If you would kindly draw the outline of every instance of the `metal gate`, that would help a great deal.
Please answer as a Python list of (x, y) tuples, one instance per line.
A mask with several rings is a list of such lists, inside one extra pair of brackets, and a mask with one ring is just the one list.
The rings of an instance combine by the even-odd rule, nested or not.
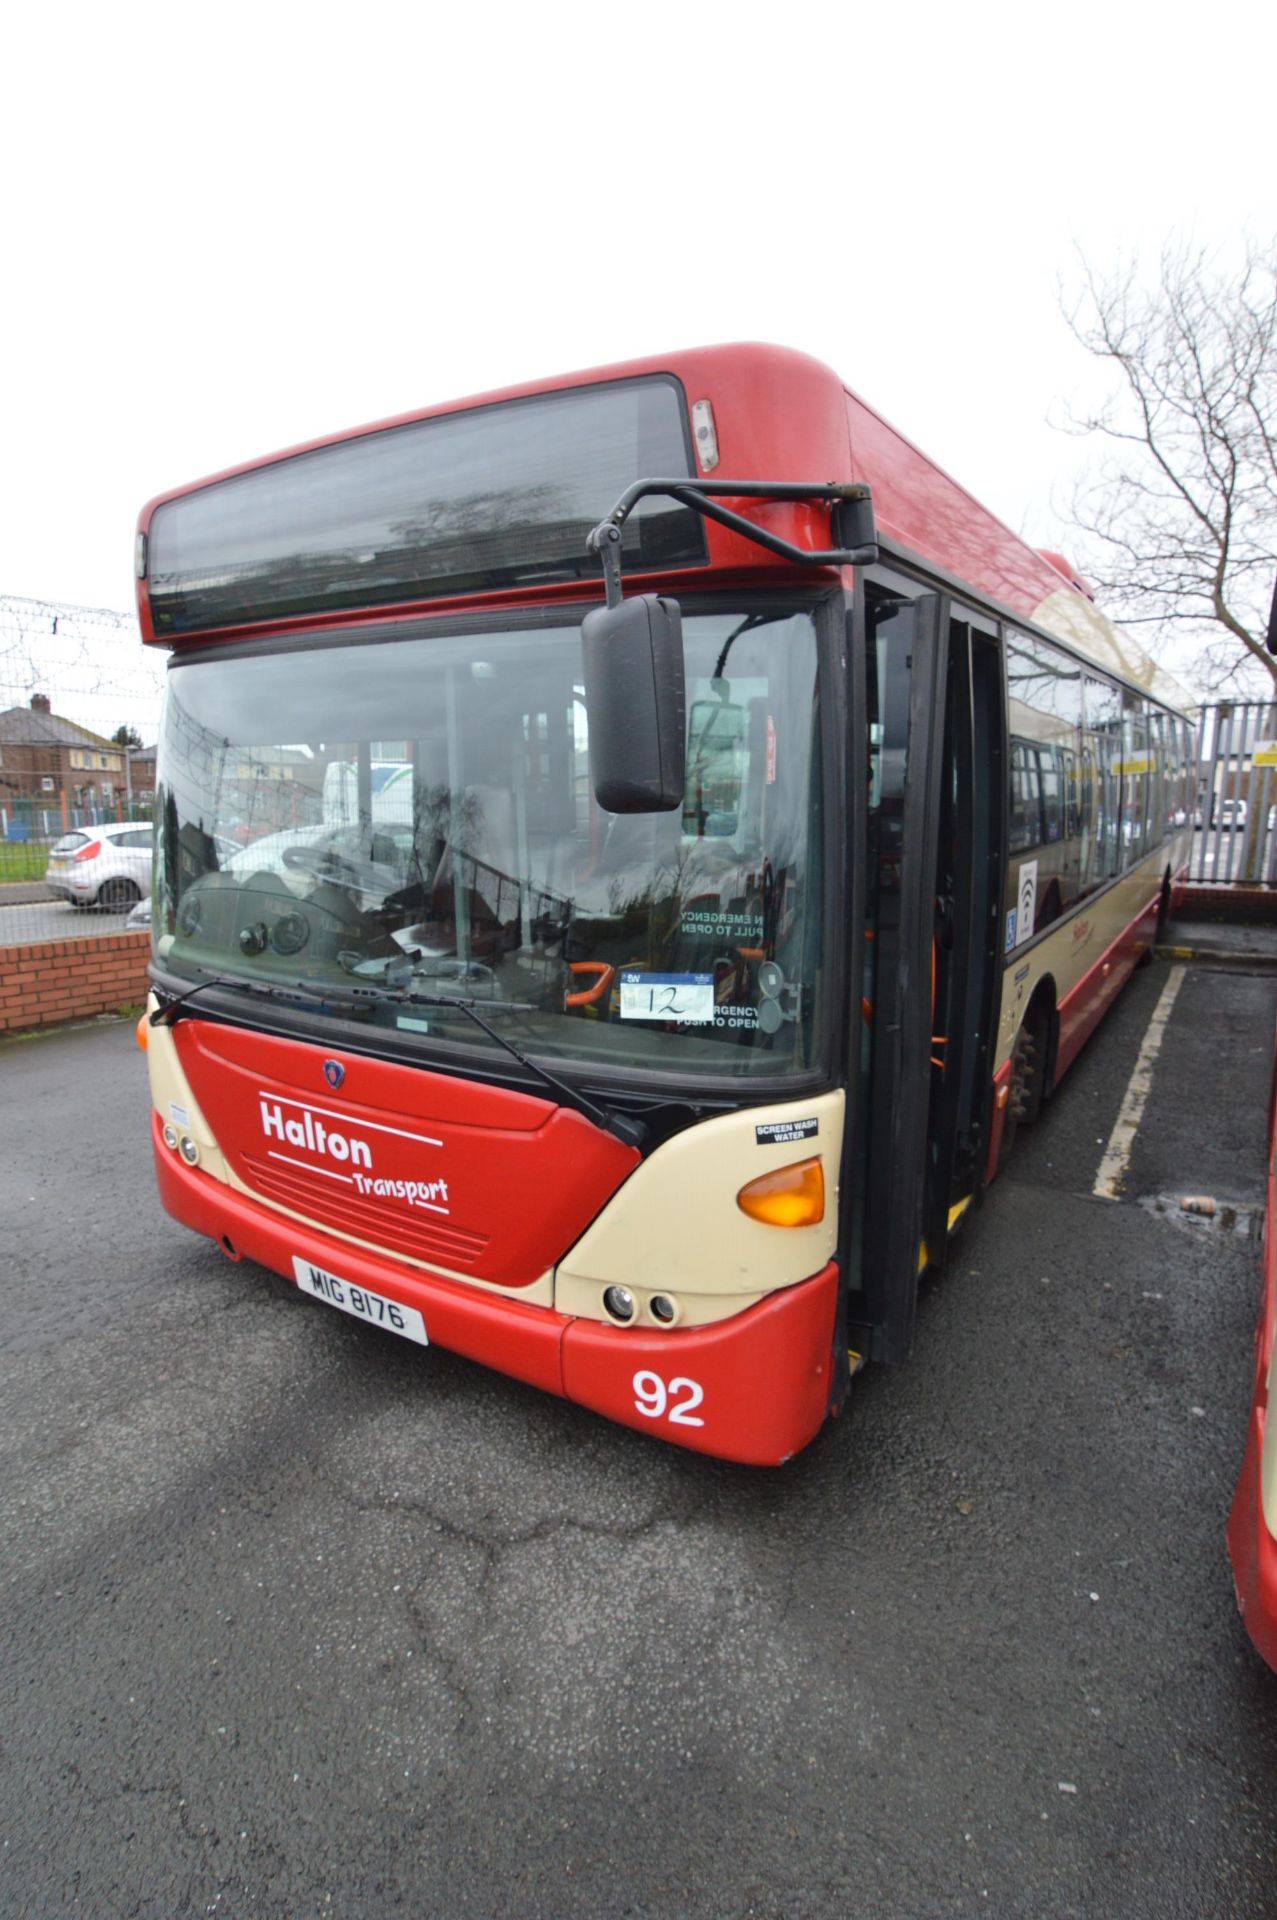
[(1277, 885), (1277, 701), (1236, 701), (1204, 706), (1199, 710), (1193, 847), (1190, 859), (1190, 879), (1211, 884)]

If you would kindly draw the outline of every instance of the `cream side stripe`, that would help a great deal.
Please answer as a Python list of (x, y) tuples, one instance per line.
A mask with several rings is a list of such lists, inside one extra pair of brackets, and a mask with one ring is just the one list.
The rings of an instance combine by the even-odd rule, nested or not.
[(1178, 967), (1168, 978), (1150, 1021), (1117, 1118), (1096, 1175), (1093, 1191), (1098, 1198), (1117, 1200), (1129, 1169), (1130, 1154), (1151, 1088), (1153, 1066), (1160, 1052), (1167, 1024), (1186, 973)]

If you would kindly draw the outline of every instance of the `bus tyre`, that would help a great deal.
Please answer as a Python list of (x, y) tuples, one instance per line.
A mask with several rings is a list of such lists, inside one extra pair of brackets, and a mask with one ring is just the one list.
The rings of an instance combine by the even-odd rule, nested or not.
[(1020, 1125), (1032, 1126), (1038, 1117), (1043, 1098), (1047, 1041), (1047, 1023), (1039, 1008), (1030, 1008), (1020, 1029), (1012, 1055), (1012, 1070), (1007, 1104), (1004, 1115), (999, 1164), (1005, 1163)]
[(1171, 889), (1169, 874), (1163, 878), (1158, 901), (1158, 908), (1155, 932), (1148, 946), (1142, 950), (1136, 963), (1137, 967), (1147, 967), (1153, 959), (1155, 947), (1164, 941), (1171, 911)]

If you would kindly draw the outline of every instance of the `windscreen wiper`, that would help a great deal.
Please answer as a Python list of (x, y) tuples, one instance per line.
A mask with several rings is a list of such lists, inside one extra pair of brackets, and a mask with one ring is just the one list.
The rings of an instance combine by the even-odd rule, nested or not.
[(464, 996), (428, 994), (407, 988), (389, 988), (371, 985), (339, 989), (335, 997), (355, 1003), (367, 1000), (382, 1003), (461, 1011), (501, 1048), (511, 1055), (527, 1072), (553, 1091), (560, 1103), (582, 1114), (597, 1127), (612, 1134), (626, 1144), (639, 1149), (649, 1131), (642, 1122), (603, 1106), (529, 1057), (506, 1036), (487, 1022), (479, 1011), (480, 1005), (491, 1012), (533, 1012), (537, 1009), (529, 1002), (490, 1000), (477, 1001)]
[(261, 997), (275, 999), (320, 998), (323, 994), (301, 982), (276, 986), (232, 976), (213, 975), (199, 982), (181, 993), (166, 996), (164, 990), (158, 987), (153, 988), (161, 1004), (148, 1017), (149, 1026), (174, 1025), (188, 1002), (208, 989), (217, 987), (244, 992)]
[[(424, 994), (407, 988), (389, 989), (371, 985), (336, 989), (320, 983), (299, 981), (270, 985), (229, 976), (211, 976), (179, 994), (161, 1000), (161, 1005), (149, 1017), (149, 1025), (173, 1025), (193, 997), (213, 987), (241, 990), (260, 997), (279, 1000), (305, 998), (322, 1003), (356, 1005), (366, 1002), (460, 1010), (536, 1079), (555, 1094), (560, 1104), (580, 1113), (594, 1125), (638, 1149), (647, 1137), (647, 1127), (641, 1122), (604, 1107), (533, 1060), (483, 1018), (474, 1001), (460, 996)], [(481, 1004), (493, 1012), (535, 1012), (531, 1002), (486, 1000)]]

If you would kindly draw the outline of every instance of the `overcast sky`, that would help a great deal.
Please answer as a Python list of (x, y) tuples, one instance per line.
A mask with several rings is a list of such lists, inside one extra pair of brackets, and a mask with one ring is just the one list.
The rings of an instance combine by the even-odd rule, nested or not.
[(586, 6), (274, 5), (12, 9), (2, 34), (3, 415), (0, 424), (0, 592), (117, 609), (132, 607), (131, 541), (138, 508), (154, 492), (304, 438), (510, 382), (716, 339), (765, 338), (814, 352), (1035, 544), (1055, 544), (1076, 445), (1051, 430), (1047, 416), (1093, 375), (1060, 318), (1057, 283), (1077, 280), (1077, 247), (1102, 269), (1137, 248), (1152, 262), (1168, 233), (1224, 248), (1277, 232), (1277, 171), (1270, 109), (1277, 38), (1273, 9), (1238, 4), (1017, 6), (696, 5)]

